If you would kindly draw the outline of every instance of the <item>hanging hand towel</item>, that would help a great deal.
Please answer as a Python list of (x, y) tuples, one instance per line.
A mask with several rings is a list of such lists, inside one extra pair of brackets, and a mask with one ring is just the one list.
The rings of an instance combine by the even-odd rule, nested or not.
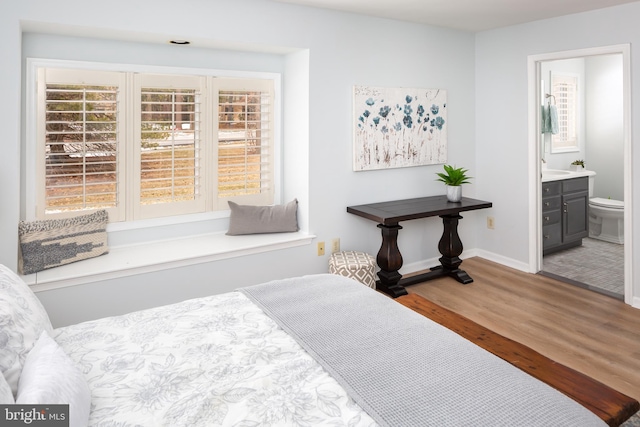
[(558, 118), (557, 109), (555, 105), (549, 105), (548, 111), (549, 123), (549, 131), (553, 134), (557, 134), (559, 131)]
[(543, 105), (542, 107), (541, 105), (541, 133), (550, 133), (551, 131), (551, 127), (550, 118), (549, 114), (550, 108)]

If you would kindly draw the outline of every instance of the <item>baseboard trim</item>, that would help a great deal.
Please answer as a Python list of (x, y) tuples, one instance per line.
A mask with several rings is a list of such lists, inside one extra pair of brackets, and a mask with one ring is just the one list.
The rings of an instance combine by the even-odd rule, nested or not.
[(475, 256), (477, 256), (517, 270), (528, 273), (538, 273), (535, 271), (531, 271), (530, 267), (528, 263), (519, 261), (511, 258), (488, 251), (480, 249), (475, 249)]
[[(475, 249), (465, 250), (460, 256), (461, 259), (471, 258), (477, 256), (520, 271), (531, 273), (528, 264), (484, 250), (473, 248)], [(430, 259), (411, 263), (405, 265), (399, 270), (400, 274), (404, 275), (426, 270), (432, 267), (439, 265), (439, 257), (435, 257)]]

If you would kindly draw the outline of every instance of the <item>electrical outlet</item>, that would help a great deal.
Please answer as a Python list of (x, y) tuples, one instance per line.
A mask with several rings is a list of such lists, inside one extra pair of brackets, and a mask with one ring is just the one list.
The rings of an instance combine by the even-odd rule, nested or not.
[(325, 255), (325, 242), (318, 242), (317, 245), (317, 254), (318, 256), (322, 256)]
[(333, 238), (331, 244), (331, 252), (332, 254), (340, 251), (340, 239), (338, 238)]
[(488, 216), (487, 219), (487, 228), (490, 229), (494, 229), (495, 227), (495, 222), (494, 217), (490, 216)]

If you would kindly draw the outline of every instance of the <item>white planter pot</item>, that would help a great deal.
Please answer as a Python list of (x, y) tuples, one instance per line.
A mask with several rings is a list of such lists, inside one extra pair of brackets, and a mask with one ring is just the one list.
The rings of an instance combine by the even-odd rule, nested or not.
[(451, 186), (447, 185), (446, 187), (447, 191), (447, 199), (451, 202), (460, 202), (462, 195), (462, 186)]

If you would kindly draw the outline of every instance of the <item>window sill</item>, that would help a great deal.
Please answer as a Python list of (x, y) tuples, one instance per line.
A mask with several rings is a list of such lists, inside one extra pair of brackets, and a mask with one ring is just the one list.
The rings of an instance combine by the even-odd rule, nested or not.
[(34, 292), (44, 291), (83, 284), (96, 281), (105, 280), (208, 262), (310, 244), (315, 235), (298, 232), (236, 236), (228, 236), (223, 233), (214, 233), (185, 238), (151, 242), (145, 244), (111, 247), (109, 253), (102, 256), (42, 271), (34, 274), (21, 276)]

